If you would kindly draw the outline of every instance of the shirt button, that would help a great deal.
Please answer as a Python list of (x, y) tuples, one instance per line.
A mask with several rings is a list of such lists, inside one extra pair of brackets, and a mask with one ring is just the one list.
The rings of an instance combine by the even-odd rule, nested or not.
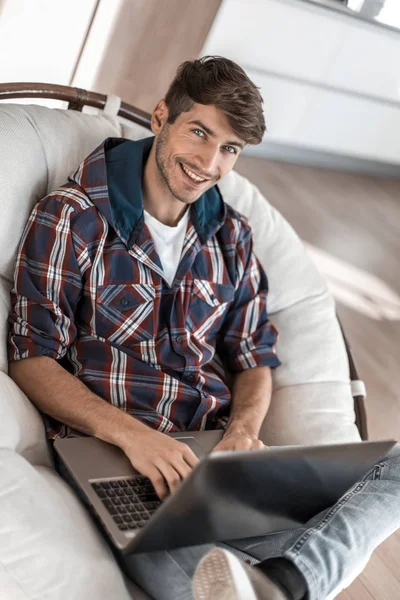
[(195, 375), (194, 373), (188, 373), (187, 376), (187, 380), (190, 381), (194, 381), (196, 376)]
[(129, 300), (125, 297), (121, 299), (120, 304), (124, 307), (128, 306), (129, 302)]
[(183, 337), (181, 335), (177, 335), (175, 339), (175, 340), (177, 343), (181, 343), (183, 341)]

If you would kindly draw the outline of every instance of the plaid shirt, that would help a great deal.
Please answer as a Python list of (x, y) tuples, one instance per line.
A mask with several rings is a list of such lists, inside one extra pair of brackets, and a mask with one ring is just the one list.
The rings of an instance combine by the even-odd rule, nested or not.
[[(274, 349), (276, 331), (268, 320), (266, 304), (268, 286), (266, 276), (252, 251), (251, 231), (245, 218), (224, 203), (217, 187), (210, 189), (192, 206), (180, 262), (172, 288), (167, 283), (149, 231), (144, 223), (141, 187), (143, 166), (152, 144), (152, 137), (138, 142), (109, 138), (85, 160), (65, 185), (39, 202), (33, 210), (22, 237), (16, 265), (9, 336), (9, 360), (17, 360), (37, 356), (51, 356), (101, 397), (152, 427), (164, 432), (224, 427), (228, 418), (231, 398), (225, 370), (235, 373), (254, 367), (280, 365)], [(46, 428), (50, 438), (75, 434), (73, 430), (46, 416)]]

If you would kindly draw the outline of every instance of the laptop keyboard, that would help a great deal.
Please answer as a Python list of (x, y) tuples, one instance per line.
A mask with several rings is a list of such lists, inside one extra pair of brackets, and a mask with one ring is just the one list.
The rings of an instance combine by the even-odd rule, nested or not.
[(118, 526), (121, 531), (134, 530), (143, 527), (161, 504), (159, 499), (150, 480), (145, 477), (137, 477), (139, 478), (105, 480), (96, 482), (91, 484), (96, 493), (99, 497)]

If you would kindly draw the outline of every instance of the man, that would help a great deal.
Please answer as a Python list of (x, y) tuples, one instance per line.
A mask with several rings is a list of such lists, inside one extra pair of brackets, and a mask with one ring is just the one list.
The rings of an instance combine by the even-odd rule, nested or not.
[[(64, 186), (37, 204), (25, 229), (17, 261), (9, 341), (10, 375), (45, 415), (49, 439), (84, 432), (121, 447), (137, 470), (150, 478), (160, 498), (165, 498), (196, 465), (198, 460), (188, 447), (164, 434), (173, 430), (225, 429), (217, 450), (250, 450), (264, 448), (258, 436), (271, 399), (271, 369), (280, 366), (274, 348), (277, 333), (266, 315), (267, 279), (252, 251), (251, 233), (245, 218), (224, 204), (216, 183), (232, 169), (243, 146), (261, 142), (265, 129), (261, 95), (242, 69), (231, 61), (214, 56), (182, 64), (164, 99), (157, 104), (152, 116), (153, 137), (137, 142), (110, 138), (89, 156)], [(323, 598), (338, 585), (361, 552), (365, 556), (397, 527), (399, 466), (398, 451), (393, 454), (334, 507), (299, 530), (235, 542), (235, 549), (223, 544), (218, 548), (205, 546), (130, 556), (125, 561), (126, 572), (156, 599), (187, 599), (192, 597), (192, 578), (196, 565), (195, 588), (196, 598), (294, 600)], [(391, 519), (381, 517), (391, 497)], [(259, 565), (249, 569), (238, 557)], [(229, 387), (226, 370), (234, 376)]]

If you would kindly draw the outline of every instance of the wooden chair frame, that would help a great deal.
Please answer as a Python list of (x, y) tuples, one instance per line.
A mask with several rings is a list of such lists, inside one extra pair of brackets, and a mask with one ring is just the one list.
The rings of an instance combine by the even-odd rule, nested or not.
[[(53, 99), (67, 102), (70, 110), (82, 111), (84, 106), (89, 106), (104, 110), (107, 99), (106, 95), (67, 86), (41, 83), (2, 83), (0, 87), (0, 101), (24, 98), (40, 98)], [(363, 440), (368, 440), (368, 432), (365, 395), (362, 390), (363, 385), (359, 377), (351, 349), (342, 327), (341, 328), (349, 363), (349, 371), (353, 389), (357, 391), (353, 394), (356, 425)], [(150, 114), (122, 101), (118, 116), (150, 129)]]

